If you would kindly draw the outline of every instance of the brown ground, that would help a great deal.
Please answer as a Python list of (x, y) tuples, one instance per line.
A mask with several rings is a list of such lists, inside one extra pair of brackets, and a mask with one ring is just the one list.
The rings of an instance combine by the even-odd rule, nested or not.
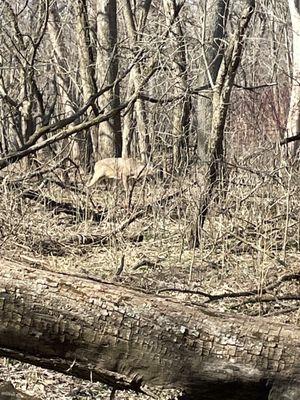
[[(107, 191), (101, 185), (93, 190), (91, 198), (87, 197), (83, 184), (78, 181), (77, 189), (61, 188), (54, 182), (41, 186), (41, 181), (29, 179), (25, 175), (16, 187), (11, 184), (17, 177), (11, 172), (7, 173), (8, 179), (3, 182), (0, 188), (0, 256), (33, 264), (46, 265), (54, 270), (98, 276), (103, 279), (117, 281), (123, 285), (137, 287), (207, 305), (221, 311), (267, 316), (279, 321), (299, 324), (300, 224), (299, 216), (300, 192), (300, 179), (292, 169), (263, 170), (257, 157), (254, 166), (249, 162), (241, 168), (229, 167), (228, 175), (218, 189), (219, 201), (212, 206), (204, 229), (203, 240), (199, 249), (189, 249), (187, 240), (201, 193), (203, 178), (194, 171), (185, 177), (169, 177), (167, 183), (145, 183), (144, 194), (140, 183), (135, 187), (130, 212), (127, 207), (121, 185)], [(16, 388), (42, 399), (108, 399), (110, 391), (101, 384), (81, 381), (77, 379), (8, 360), (0, 362), (1, 379), (12, 381)], [(71, 216), (57, 210), (48, 210), (44, 201), (45, 196), (60, 202), (69, 202), (77, 209), (86, 210), (86, 216)], [(105, 219), (100, 223), (93, 222), (89, 216), (89, 209), (99, 212), (104, 211)], [(39, 201), (26, 199), (23, 192), (29, 188), (39, 193)], [(109, 234), (102, 243), (82, 244), (92, 234), (103, 238)], [(122, 229), (123, 224), (139, 210), (143, 210), (150, 204), (146, 212)], [(117, 399), (126, 399), (135, 397), (130, 393), (117, 393)], [(212, 295), (223, 294), (218, 300), (202, 294)], [(124, 263), (122, 271), (119, 275), (122, 259)], [(59, 176), (51, 176), (54, 180), (59, 181)], [(161, 201), (172, 194), (168, 201)], [(245, 290), (253, 293), (244, 295)]]

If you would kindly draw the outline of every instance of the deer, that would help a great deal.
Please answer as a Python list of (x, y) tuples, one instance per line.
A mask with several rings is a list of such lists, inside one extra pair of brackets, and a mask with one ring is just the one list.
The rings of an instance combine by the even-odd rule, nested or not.
[(146, 164), (134, 158), (106, 158), (96, 162), (94, 168), (94, 173), (92, 178), (87, 185), (88, 189), (100, 180), (107, 179), (122, 180), (123, 185), (125, 190), (126, 198), (128, 198), (129, 188), (129, 180), (137, 180), (144, 177), (153, 176), (158, 172), (156, 168), (152, 165), (150, 163)]

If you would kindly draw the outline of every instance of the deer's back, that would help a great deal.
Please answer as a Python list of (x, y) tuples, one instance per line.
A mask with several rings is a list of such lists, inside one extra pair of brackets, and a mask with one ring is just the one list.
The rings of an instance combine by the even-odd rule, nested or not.
[(146, 166), (139, 161), (133, 158), (107, 158), (98, 161), (95, 165), (95, 171), (96, 171), (103, 176), (114, 179), (121, 179), (123, 176), (128, 177), (137, 177), (142, 169)]

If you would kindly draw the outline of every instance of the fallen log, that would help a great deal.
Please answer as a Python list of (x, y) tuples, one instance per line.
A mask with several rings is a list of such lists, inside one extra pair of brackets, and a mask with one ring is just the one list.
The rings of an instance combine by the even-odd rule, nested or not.
[(83, 378), (106, 383), (117, 389), (133, 389), (140, 392), (145, 384), (149, 386), (181, 388), (188, 394), (189, 398), (209, 400), (266, 399), (271, 388), (288, 388), (290, 399), (295, 400), (299, 394), (300, 378), (299, 364), (300, 356), (300, 328), (292, 325), (275, 323), (267, 319), (217, 313), (206, 308), (179, 302), (169, 297), (155, 296), (112, 283), (34, 268), (18, 263), (2, 259), (0, 275), (0, 355), (13, 358)]

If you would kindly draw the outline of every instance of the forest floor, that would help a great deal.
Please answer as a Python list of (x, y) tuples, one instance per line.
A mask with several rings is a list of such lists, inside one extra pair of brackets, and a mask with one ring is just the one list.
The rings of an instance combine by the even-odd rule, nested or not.
[[(170, 176), (166, 181), (138, 183), (134, 188), (130, 206), (125, 197), (121, 184), (106, 189), (101, 183), (89, 193), (85, 192), (84, 179), (77, 179), (76, 184), (64, 183), (57, 174), (47, 176), (47, 180), (8, 171), (0, 187), (0, 256), (32, 265), (45, 266), (55, 271), (88, 276), (96, 276), (104, 280), (117, 282), (121, 285), (133, 287), (203, 305), (225, 312), (264, 316), (284, 323), (299, 324), (300, 228), (299, 208), (300, 200), (300, 178), (287, 168), (270, 172), (261, 168), (232, 167), (216, 191), (218, 198), (212, 203), (202, 234), (202, 239), (199, 249), (189, 245), (190, 232), (201, 200), (203, 181), (199, 172), (194, 171), (183, 177)], [(83, 381), (14, 361), (2, 359), (0, 363), (0, 380), (11, 381), (16, 388), (40, 399), (109, 399), (110, 390), (102, 384)], [(117, 392), (116, 399), (136, 398), (134, 394)], [(163, 398), (168, 398), (170, 392), (166, 392)]]

